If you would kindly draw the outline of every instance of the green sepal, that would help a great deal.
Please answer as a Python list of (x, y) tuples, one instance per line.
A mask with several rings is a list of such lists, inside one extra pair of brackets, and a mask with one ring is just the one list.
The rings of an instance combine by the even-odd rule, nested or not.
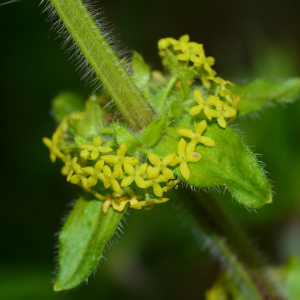
[(98, 130), (102, 127), (103, 121), (103, 114), (102, 109), (99, 103), (96, 95), (92, 95), (87, 101), (86, 103), (86, 107), (85, 109), (87, 114), (87, 118), (90, 124), (92, 125)]
[(272, 101), (276, 101), (281, 103), (285, 103), (293, 101), (299, 96), (300, 88), (300, 78), (292, 78), (281, 81), (269, 81), (258, 78), (246, 84), (236, 84), (230, 88), (233, 94), (240, 96), (240, 103), (238, 109), (238, 116), (242, 116), (250, 113), (259, 111), (268, 103)]
[(123, 127), (120, 126), (116, 124), (113, 124), (113, 126), (116, 138), (119, 145), (120, 146), (125, 142), (127, 146), (127, 153), (129, 154), (134, 152), (142, 147), (142, 144), (139, 139), (132, 134), (132, 133)]
[(132, 64), (133, 73), (133, 77), (132, 77), (135, 84), (140, 88), (144, 88), (147, 84), (150, 79), (151, 73), (150, 67), (146, 64), (143, 58), (138, 52), (134, 51), (133, 53)]
[(161, 116), (150, 123), (145, 129), (141, 137), (142, 142), (145, 147), (151, 147), (156, 144), (160, 137), (162, 133), (165, 128), (166, 124), (166, 120), (165, 115), (161, 115)]
[(185, 79), (179, 74), (181, 82), (180, 87), (180, 91), (181, 97), (183, 101), (187, 100), (188, 96), (189, 98), (190, 91), (190, 87), (186, 80), (187, 79)]
[[(241, 138), (236, 131), (229, 127), (223, 129), (216, 123), (209, 123), (206, 130), (203, 135), (212, 138), (216, 145), (213, 147), (207, 147), (199, 143), (195, 151), (203, 155), (201, 159), (198, 163), (187, 163), (191, 174), (188, 183), (198, 187), (209, 187), (223, 185), (228, 189), (235, 200), (244, 205), (253, 209), (258, 208), (272, 201), (272, 195), (270, 185), (263, 169), (252, 151), (246, 147)], [(180, 124), (175, 127), (169, 127), (161, 140), (151, 151), (158, 155), (163, 156), (174, 153), (178, 154), (178, 143), (182, 137), (178, 133), (177, 129), (186, 129), (195, 130), (191, 116), (185, 115)], [(186, 181), (180, 174), (179, 165), (177, 165), (173, 172), (180, 178)], [(186, 139), (188, 143), (190, 139)]]
[(200, 75), (196, 71), (189, 68), (180, 68), (177, 70), (182, 77), (186, 79), (192, 79), (197, 76)]
[(172, 117), (177, 120), (178, 120), (182, 117), (183, 113), (183, 111), (181, 107), (181, 101), (179, 100), (174, 100), (171, 104), (170, 108), (171, 110)]
[(102, 255), (106, 243), (113, 235), (126, 210), (121, 213), (117, 212), (110, 207), (106, 215), (103, 212), (102, 207), (103, 201), (92, 199), (91, 200), (86, 197), (80, 197), (77, 201), (67, 219), (59, 235), (59, 250), (58, 263), (59, 267), (53, 290), (58, 291), (71, 289), (82, 283), (94, 270), (97, 266)]
[(169, 63), (172, 68), (177, 68), (178, 64), (178, 60), (176, 56), (168, 49), (164, 50), (166, 51), (166, 57)]
[(74, 93), (68, 92), (59, 95), (52, 100), (53, 115), (54, 115), (55, 120), (60, 122), (65, 117), (66, 117), (73, 112), (78, 111), (84, 111), (84, 101), (82, 97)]

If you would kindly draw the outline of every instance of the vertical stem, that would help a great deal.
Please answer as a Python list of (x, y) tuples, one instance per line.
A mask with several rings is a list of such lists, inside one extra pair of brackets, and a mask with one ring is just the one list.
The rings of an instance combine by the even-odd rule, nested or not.
[(133, 129), (140, 130), (151, 122), (153, 116), (153, 112), (148, 103), (136, 86), (108, 42), (86, 7), (82, 0), (49, 0), (73, 39), (85, 58), (93, 69), (105, 88), (128, 123)]
[(202, 191), (198, 195), (185, 191), (181, 194), (185, 201), (177, 201), (180, 207), (179, 211), (184, 213), (184, 217), (189, 219), (193, 231), (197, 236), (201, 235), (207, 247), (215, 257), (218, 257), (232, 279), (240, 289), (246, 299), (261, 300), (284, 300), (283, 296), (276, 290), (277, 286), (268, 275), (265, 268), (266, 264), (260, 255), (256, 251), (251, 244), (245, 237), (243, 233), (221, 207), (217, 200)]

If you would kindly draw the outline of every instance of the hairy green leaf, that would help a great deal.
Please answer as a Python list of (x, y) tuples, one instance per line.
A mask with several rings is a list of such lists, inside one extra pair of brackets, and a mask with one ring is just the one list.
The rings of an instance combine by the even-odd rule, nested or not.
[(269, 81), (258, 78), (246, 84), (235, 84), (231, 89), (232, 93), (240, 96), (240, 104), (238, 109), (238, 115), (241, 116), (254, 112), (261, 110), (266, 104), (272, 101), (275, 101), (283, 103), (294, 101), (299, 95), (300, 89), (300, 78), (292, 78), (281, 81)]
[[(191, 173), (188, 183), (198, 187), (209, 187), (221, 185), (225, 186), (236, 200), (242, 204), (250, 208), (258, 208), (271, 201), (272, 197), (271, 188), (264, 171), (252, 151), (247, 148), (236, 131), (229, 127), (225, 129), (220, 128), (216, 123), (212, 124), (210, 123), (204, 133), (204, 136), (212, 138), (217, 146), (212, 147), (208, 147), (198, 144), (196, 151), (202, 154), (201, 160), (196, 163), (189, 163), (188, 167)], [(171, 153), (177, 153), (178, 143), (181, 137), (176, 129), (181, 129), (185, 128), (195, 131), (191, 116), (186, 115), (182, 120), (180, 124), (175, 127), (169, 127), (157, 146), (153, 148), (153, 152), (159, 155), (164, 156)], [(179, 165), (173, 170), (177, 176), (184, 180), (181, 175), (179, 169)]]
[(132, 62), (133, 76), (133, 80), (138, 87), (143, 89), (148, 82), (150, 78), (151, 73), (150, 68), (145, 62), (143, 58), (138, 52), (134, 51), (133, 54)]
[(59, 235), (59, 268), (54, 287), (55, 291), (67, 290), (75, 287), (84, 281), (93, 271), (97, 266), (103, 252), (106, 242), (111, 238), (123, 216), (126, 211), (119, 213), (110, 208), (105, 216), (102, 210), (103, 201), (95, 200), (89, 200), (85, 197), (81, 197), (77, 201), (73, 209), (69, 215)]
[(161, 116), (153, 121), (147, 126), (142, 135), (141, 138), (143, 145), (147, 147), (150, 147), (157, 143), (162, 133), (165, 128), (166, 124), (166, 120), (165, 115), (161, 115)]
[(85, 106), (84, 103), (83, 98), (77, 94), (69, 92), (65, 93), (63, 93), (54, 98), (52, 102), (52, 106), (54, 114), (54, 118), (58, 121), (62, 121), (63, 118), (76, 111), (83, 111)]
[(120, 126), (116, 124), (113, 124), (113, 126), (116, 138), (119, 145), (120, 147), (124, 141), (125, 142), (127, 146), (127, 152), (128, 154), (132, 153), (142, 147), (142, 144), (139, 139), (135, 137), (132, 133), (123, 127)]

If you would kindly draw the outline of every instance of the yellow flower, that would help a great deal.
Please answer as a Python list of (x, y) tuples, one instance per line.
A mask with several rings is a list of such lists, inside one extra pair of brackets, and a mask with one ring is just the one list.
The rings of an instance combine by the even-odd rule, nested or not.
[(173, 47), (175, 51), (178, 50), (186, 49), (187, 45), (189, 41), (189, 35), (186, 34), (186, 35), (181, 36), (178, 41), (177, 40), (175, 45), (174, 43), (174, 47)]
[(127, 146), (125, 142), (123, 142), (123, 143), (119, 149), (117, 151), (117, 156), (113, 155), (111, 155), (101, 156), (101, 159), (107, 163), (111, 163), (115, 164), (115, 168), (120, 168), (121, 172), (120, 176), (124, 175), (123, 174), (123, 171), (122, 166), (126, 163), (127, 163), (133, 166), (137, 164), (139, 161), (136, 159), (132, 157), (125, 157), (125, 155), (127, 151)]
[(169, 190), (173, 189), (175, 187), (176, 190), (178, 187), (178, 183), (180, 182), (179, 178), (178, 180), (170, 180), (165, 187), (162, 188), (163, 192), (167, 192)]
[(164, 50), (168, 48), (169, 46), (174, 45), (179, 42), (176, 39), (172, 38), (163, 38), (158, 41), (158, 49), (160, 50)]
[(126, 205), (129, 201), (129, 200), (122, 198), (120, 198), (120, 194), (116, 193), (111, 194), (113, 195), (107, 194), (105, 195), (103, 200), (104, 200), (102, 207), (104, 214), (107, 214), (107, 212), (110, 206), (112, 206), (114, 210), (116, 210), (120, 212), (123, 211)]
[(166, 198), (161, 198), (159, 199), (146, 199), (145, 201), (141, 201), (135, 204), (133, 204), (129, 207), (136, 209), (141, 209), (143, 206), (145, 209), (146, 210), (151, 210), (153, 208), (154, 204), (160, 204), (168, 201), (170, 199)]
[(187, 137), (191, 139), (191, 143), (189, 144), (187, 148), (188, 148), (192, 151), (195, 151), (195, 148), (198, 143), (201, 143), (205, 145), (206, 146), (211, 147), (215, 146), (215, 142), (210, 138), (208, 137), (202, 136), (202, 133), (206, 130), (207, 126), (207, 124), (206, 120), (202, 120), (198, 125), (195, 133), (192, 131), (188, 129), (178, 129), (179, 134), (182, 136)]
[(203, 46), (204, 45), (193, 42), (189, 42), (191, 43), (185, 43), (187, 44), (181, 43), (181, 44), (180, 50), (184, 53), (177, 55), (178, 60), (185, 61), (192, 61), (197, 60), (202, 53), (203, 51)]
[(226, 118), (232, 117), (235, 116), (236, 112), (237, 111), (228, 104), (224, 102), (219, 100), (215, 105), (217, 109), (212, 112), (213, 117), (217, 118), (217, 121), (220, 126), (224, 128), (226, 127), (227, 123), (225, 119)]
[(91, 159), (94, 160), (98, 158), (100, 152), (109, 152), (113, 151), (113, 149), (109, 147), (101, 146), (102, 144), (102, 140), (100, 136), (99, 136), (95, 138), (94, 137), (93, 144), (85, 144), (80, 146), (80, 147), (85, 149), (86, 150), (91, 151)]
[(88, 167), (82, 168), (82, 171), (90, 175), (92, 175), (88, 178), (87, 182), (87, 186), (90, 187), (96, 185), (98, 179), (102, 180), (104, 182), (105, 179), (103, 173), (100, 171), (102, 171), (104, 166), (104, 162), (103, 160), (99, 160), (95, 165), (95, 168), (91, 167)]
[(211, 95), (207, 100), (204, 100), (200, 91), (196, 90), (194, 92), (194, 97), (196, 101), (200, 104), (191, 108), (190, 115), (194, 115), (198, 114), (203, 110), (207, 118), (211, 121), (212, 117), (213, 117), (212, 112), (213, 111), (210, 107), (210, 105), (214, 105), (215, 104), (218, 97), (214, 96)]
[(174, 161), (171, 165), (174, 166), (178, 164), (179, 162), (180, 166), (180, 171), (183, 177), (187, 180), (188, 180), (190, 176), (190, 172), (188, 168), (187, 163), (192, 162), (198, 162), (201, 158), (201, 154), (193, 151), (192, 147), (186, 147), (186, 142), (183, 138), (179, 141), (178, 146), (178, 153), (179, 155)]
[(63, 159), (64, 158), (64, 154), (57, 148), (58, 144), (59, 135), (58, 132), (54, 132), (51, 140), (48, 138), (44, 137), (43, 139), (43, 143), (47, 146), (50, 151), (50, 159), (53, 163), (56, 161), (56, 157)]
[(147, 173), (148, 180), (149, 179), (157, 178), (160, 172), (162, 172), (166, 179), (174, 179), (174, 175), (172, 171), (168, 168), (166, 167), (171, 163), (173, 162), (176, 156), (175, 154), (170, 154), (165, 157), (161, 162), (160, 158), (154, 153), (150, 153), (149, 152), (148, 157), (150, 161), (154, 166), (154, 168), (150, 166), (148, 166)]
[(67, 156), (66, 156), (64, 160), (65, 160), (65, 166), (61, 169), (61, 173), (66, 176), (67, 176), (67, 181), (69, 182), (71, 178), (74, 173), (81, 173), (81, 168), (79, 164), (77, 164), (78, 157), (74, 157), (71, 161), (71, 156), (69, 155)]
[[(78, 163), (77, 165), (77, 157), (74, 157), (72, 160), (70, 170), (68, 174), (67, 181), (69, 181), (73, 184), (79, 184), (77, 183), (81, 182), (81, 184), (84, 189), (88, 189), (87, 182), (86, 174), (82, 171), (81, 167)], [(73, 176), (74, 170), (76, 174), (74, 175)]]
[(130, 185), (134, 180), (136, 184), (136, 185), (141, 188), (146, 188), (145, 184), (145, 180), (140, 176), (142, 175), (146, 172), (147, 166), (147, 164), (143, 164), (139, 166), (135, 171), (134, 167), (130, 164), (126, 163), (124, 164), (124, 168), (126, 172), (129, 176), (123, 179), (121, 183), (121, 185), (122, 187)]
[(147, 188), (151, 186), (153, 187), (153, 191), (156, 196), (158, 197), (162, 197), (163, 191), (159, 183), (163, 182), (167, 182), (169, 180), (166, 178), (162, 175), (161, 175), (156, 178), (145, 181), (146, 187)]
[[(103, 179), (104, 186), (107, 190), (111, 185), (113, 189), (116, 193), (120, 193), (121, 191), (120, 185), (119, 184), (116, 179), (117, 178), (120, 176), (120, 169), (118, 168), (116, 168), (112, 173), (111, 170), (108, 166), (104, 166), (103, 169), (103, 177), (101, 176)], [(100, 179), (102, 180), (101, 177)]]

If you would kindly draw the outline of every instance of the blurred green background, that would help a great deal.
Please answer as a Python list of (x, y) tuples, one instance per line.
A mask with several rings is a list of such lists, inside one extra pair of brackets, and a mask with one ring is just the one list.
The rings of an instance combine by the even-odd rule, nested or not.
[[(0, 60), (1, 136), (2, 144), (0, 225), (1, 231), (0, 264), (0, 300), (67, 299), (203, 299), (205, 290), (213, 284), (219, 269), (218, 263), (199, 248), (173, 211), (171, 202), (157, 207), (151, 212), (130, 210), (124, 235), (106, 252), (106, 260), (101, 261), (97, 274), (89, 279), (89, 284), (65, 293), (53, 293), (52, 282), (54, 277), (56, 248), (56, 235), (62, 224), (62, 218), (71, 208), (70, 203), (80, 195), (80, 189), (68, 184), (60, 173), (61, 163), (51, 164), (48, 150), (42, 143), (42, 137), (51, 135), (56, 125), (51, 117), (50, 102), (59, 92), (74, 91), (87, 97), (91, 91), (88, 83), (80, 80), (80, 75), (66, 53), (59, 47), (62, 41), (50, 27), (39, 1), (27, 1), (0, 7)], [(161, 0), (145, 1), (132, 1), (103, 0), (94, 2), (104, 10), (106, 19), (114, 27), (122, 49), (137, 50), (154, 69), (160, 68), (156, 45), (159, 38), (170, 36), (177, 38), (186, 33), (190, 34), (192, 40), (203, 43), (207, 54), (216, 57), (216, 69), (219, 75), (234, 82), (243, 82), (259, 76), (274, 80), (300, 75), (300, 0), (272, 0), (180, 1)], [(229, 195), (217, 195), (224, 199), (224, 204), (267, 258), (271, 264), (283, 264), (292, 252), (300, 254), (300, 185), (300, 102), (285, 106), (277, 105), (262, 112), (259, 118), (238, 120), (238, 125), (247, 144), (254, 145), (253, 152), (260, 153), (274, 185), (274, 203), (256, 212), (250, 212), (233, 201)]]

